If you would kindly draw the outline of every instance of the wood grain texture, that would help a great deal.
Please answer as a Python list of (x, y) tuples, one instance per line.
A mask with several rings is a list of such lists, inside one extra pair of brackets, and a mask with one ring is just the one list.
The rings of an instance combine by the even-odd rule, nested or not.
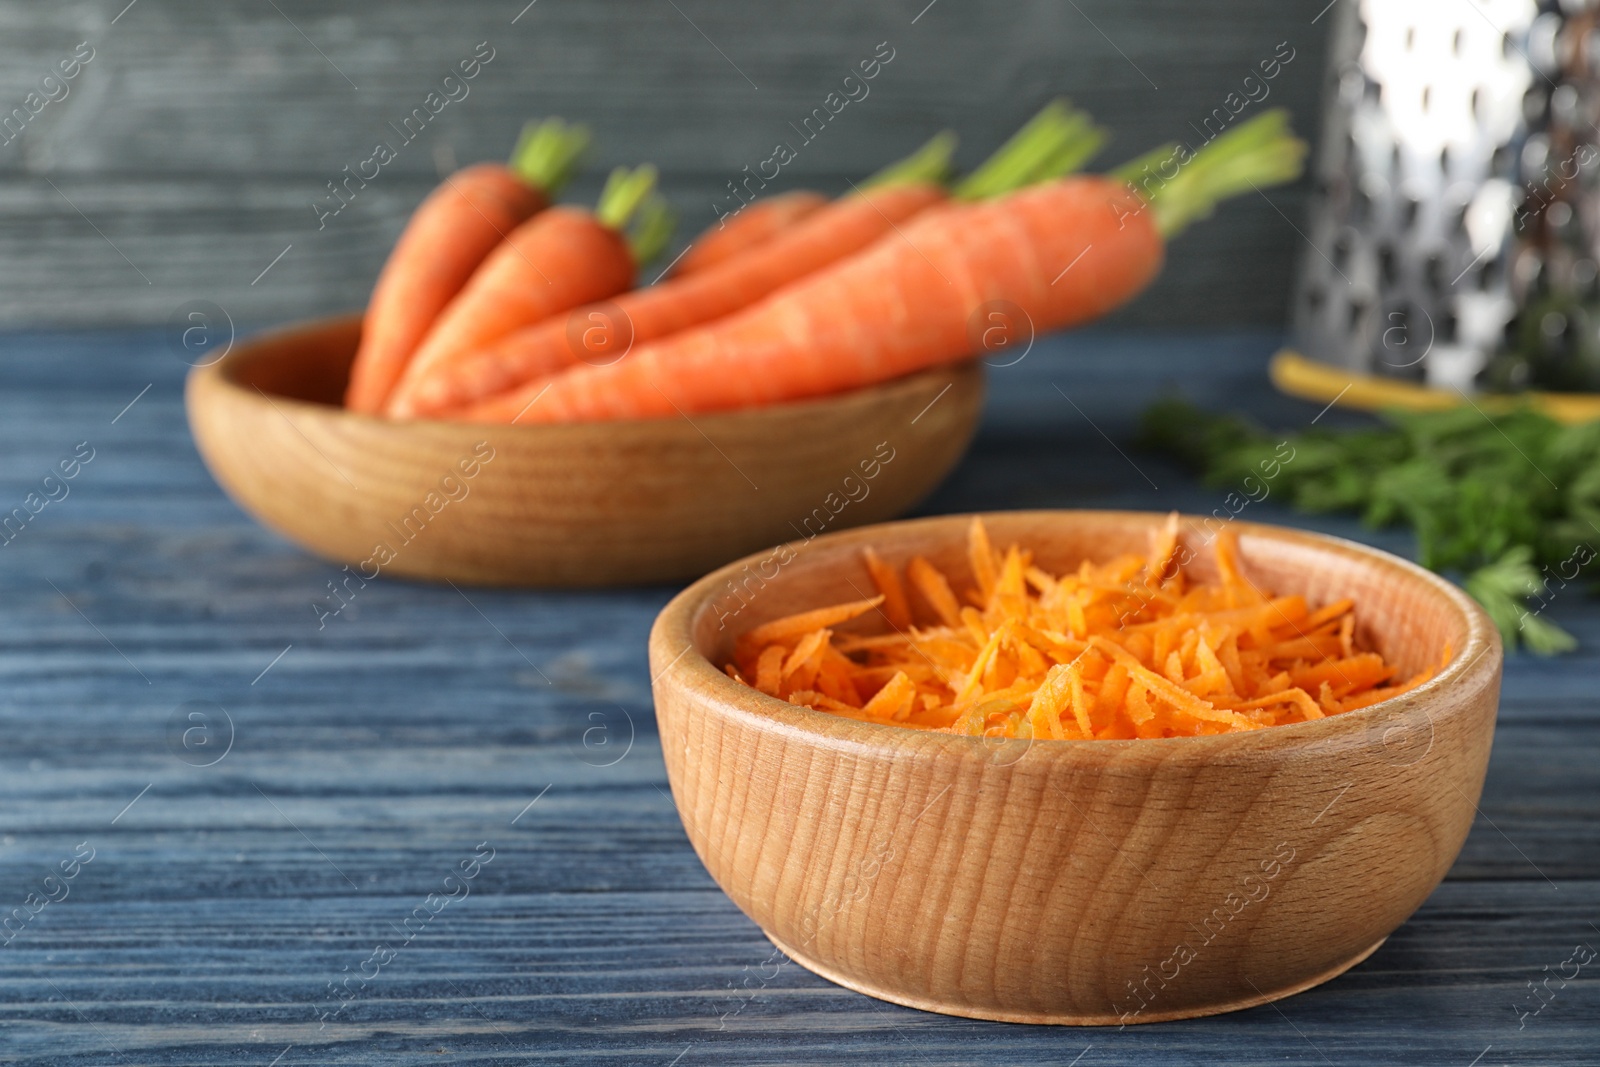
[[(62, 0), (58, 3), (0, 5), (0, 113), (7, 113), (81, 40), (97, 51), (64, 100), (46, 106), (0, 156), (0, 323), (161, 323), (186, 300), (212, 299), (242, 323), (286, 322), (360, 306), (407, 215), (451, 164), (503, 157), (524, 118), (555, 113), (590, 123), (600, 140), (590, 178), (572, 189), (572, 199), (591, 200), (606, 168), (654, 160), (683, 219), (683, 239), (714, 220), (729, 181), (758, 166), (880, 41), (897, 50), (861, 101), (847, 105), (774, 181), (773, 189), (813, 187), (834, 195), (948, 125), (964, 137), (959, 161), (973, 166), (1050, 96), (1067, 93), (1116, 133), (1101, 162), (1109, 167), (1163, 141), (1187, 136), (1283, 40), (1297, 51), (1264, 103), (1283, 103), (1310, 134), (1317, 126), (1327, 24), (1291, 6), (1256, 0), (1210, 4), (1023, 1), (998, 14), (974, 0), (879, 0), (853, 4), (747, 5), (724, 0), (543, 2), (403, 0), (376, 6), (353, 0), (277, 0), (276, 4), (174, 0)], [(1164, 279), (1129, 312), (1142, 321), (1276, 324), (1283, 319), (1299, 238), (1273, 205), (1299, 224), (1306, 186), (1239, 200), (1174, 250)], [(416, 107), (451, 68), (485, 40), (497, 51), (461, 101), (450, 104), (324, 228), (310, 206)]]
[[(873, 583), (859, 554), (869, 544), (896, 569), (921, 555), (965, 588), (976, 582), (965, 563), (965, 516), (885, 524), (792, 545), (788, 564), (731, 613), (727, 588), (761, 561), (757, 556), (706, 576), (668, 604), (652, 630), (650, 652), (659, 729), (669, 777), (691, 841), (713, 877), (790, 958), (847, 986), (909, 1006), (998, 1021), (1106, 1025), (1164, 1021), (1249, 1007), (1312, 987), (1361, 961), (1424, 900), (1454, 861), (1470, 825), (1489, 755), (1500, 677), (1499, 639), (1485, 613), (1451, 584), (1389, 555), (1295, 531), (1240, 523), (1240, 555), (1248, 579), (1276, 595), (1302, 594), (1314, 608), (1345, 597), (1355, 600), (1361, 638), (1407, 675), (1452, 657), (1436, 679), (1405, 696), (1355, 713), (1247, 733), (1154, 741), (1070, 742), (968, 738), (862, 722), (788, 705), (722, 674), (738, 635), (769, 620), (856, 597)], [(1023, 546), (1048, 573), (1070, 573), (1084, 560), (1102, 564), (1146, 544), (1164, 518), (1157, 512), (997, 512), (983, 517), (995, 544)], [(1189, 518), (1179, 540), (1196, 581), (1218, 581), (1205, 524)], [(849, 632), (888, 632), (884, 622), (867, 618)]]
[[(1579, 652), (1553, 661), (1511, 656), (1480, 814), (1448, 879), (1373, 956), (1334, 981), (1278, 1004), (1209, 1019), (1088, 1032), (986, 1023), (899, 1008), (844, 990), (785, 960), (705, 873), (671, 803), (650, 701), (645, 636), (674, 589), (510, 593), (378, 579), (320, 630), (312, 607), (341, 573), (258, 525), (219, 492), (183, 427), (184, 364), (159, 332), (0, 334), (0, 504), (15, 506), (77, 441), (92, 441), (97, 458), (0, 553), (7, 608), (0, 616), (0, 912), (22, 904), (40, 876), (86, 838), (99, 850), (62, 903), (49, 905), (0, 955), (0, 1057), (27, 1067), (234, 1064), (277, 1066), (566, 1063), (618, 1066), (881, 1063), (1134, 1065), (1414, 1064), (1441, 1067), (1496, 1064), (1591, 1063), (1600, 989), (1587, 967), (1535, 1016), (1528, 990), (1595, 934), (1600, 898), (1600, 609), (1574, 588), (1545, 612), (1580, 638)], [(1042, 339), (1023, 363), (991, 374), (986, 419), (973, 449), (923, 513), (1033, 507), (1224, 509), (1225, 494), (1127, 446), (1137, 412), (1165, 388), (1287, 428), (1304, 427), (1320, 408), (1274, 396), (1263, 378), (1277, 335), (1143, 336), (1100, 333)], [(448, 906), (325, 1031), (316, 1023), (328, 986), (359, 965), (481, 840), (499, 850), (465, 901)], [(229, 710), (237, 731), (232, 753), (209, 769), (184, 764), (166, 744), (167, 721), (180, 703), (205, 698)], [(1324, 530), (1409, 554), (1410, 537), (1340, 516), (1297, 516), (1272, 496), (1242, 517)], [(1335, 409), (1316, 425), (1356, 421)]]
[(982, 365), (969, 363), (937, 369), (848, 394), (748, 411), (621, 422), (521, 426), (371, 417), (337, 407), (361, 330), (358, 319), (345, 318), (271, 334), (195, 370), (187, 388), (187, 408), (197, 445), (218, 480), (242, 506), (297, 542), (354, 570), (350, 595), (380, 573), (482, 584), (592, 587), (690, 578), (744, 553), (806, 533), (849, 527), (897, 516), (927, 495), (959, 459), (975, 431), (983, 399)]

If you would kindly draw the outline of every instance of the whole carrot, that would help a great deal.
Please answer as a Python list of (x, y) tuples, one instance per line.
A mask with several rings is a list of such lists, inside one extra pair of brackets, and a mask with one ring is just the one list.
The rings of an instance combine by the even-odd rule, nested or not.
[(809, 190), (797, 190), (755, 200), (732, 215), (709, 228), (696, 238), (668, 272), (669, 277), (683, 277), (705, 269), (766, 242), (827, 204), (829, 198)]
[(579, 363), (583, 358), (610, 359), (609, 353), (720, 317), (748, 305), (785, 284), (876, 241), (893, 226), (944, 198), (943, 190), (930, 183), (905, 183), (831, 205), (769, 243), (724, 263), (688, 277), (628, 292), (607, 306), (579, 307), (571, 317), (593, 325), (582, 338), (592, 349), (576, 343), (566, 315), (516, 332), (418, 383), (412, 401), (416, 413), (429, 414), (450, 410)]
[[(607, 307), (580, 308), (573, 313), (596, 327), (580, 336), (602, 341), (603, 347), (593, 352), (577, 344), (567, 323), (554, 320), (514, 333), (470, 358), (455, 362), (419, 383), (413, 400), (417, 413), (430, 414), (459, 411), (501, 393), (515, 393), (520, 385), (582, 363), (615, 360), (612, 354), (733, 313), (779, 289), (871, 245), (915, 215), (948, 198), (939, 180), (948, 170), (952, 138), (943, 133), (910, 158), (879, 173), (867, 186), (821, 209), (764, 244), (696, 274), (626, 294)], [(995, 154), (1000, 176), (1019, 185), (1035, 179), (1041, 166), (1058, 165), (1065, 132), (1051, 106)]]
[[(683, 277), (765, 243), (828, 204), (828, 198), (808, 190), (798, 190), (756, 200), (703, 232), (678, 259), (666, 276)], [(892, 165), (860, 183), (858, 190), (945, 174), (958, 139), (952, 131), (942, 131), (911, 156)], [(1017, 137), (1026, 136), (1026, 128)]]
[(576, 368), (518, 394), (472, 410), (467, 417), (488, 421), (550, 422), (671, 416), (796, 400), (869, 385), (973, 354), (969, 318), (989, 301), (1007, 300), (1021, 307), (1039, 332), (1092, 320), (1135, 295), (1157, 274), (1163, 260), (1165, 239), (1209, 211), (1216, 201), (1243, 189), (1292, 179), (1298, 174), (1305, 147), (1288, 133), (1282, 112), (1271, 112), (1211, 143), (1163, 183), (1146, 183), (1142, 192), (1118, 178), (1090, 177), (1052, 181), (993, 201), (941, 207), (906, 227), (904, 241), (884, 242), (731, 317), (642, 348), (611, 366)]
[(489, 163), (472, 165), (446, 178), (413, 214), (378, 278), (363, 323), (362, 339), (350, 373), (345, 402), (350, 409), (370, 413), (379, 411), (406, 365), (439, 314), (467, 282), (484, 258), (521, 222), (545, 208), (562, 185), (589, 139), (583, 127), (568, 128), (555, 119), (527, 129), (509, 166)]
[[(891, 228), (946, 197), (943, 189), (931, 180), (907, 180), (832, 203), (764, 244), (697, 273), (624, 294), (606, 305), (592, 305), (513, 333), (464, 360), (455, 361), (416, 383), (408, 398), (413, 414), (432, 415), (453, 410), (586, 360), (610, 360), (613, 353), (722, 316), (746, 306), (786, 284), (874, 242)], [(587, 325), (583, 330), (571, 329), (570, 319)]]
[[(565, 206), (545, 210), (519, 226), (489, 254), (462, 290), (442, 312), (393, 389), (383, 411), (391, 416), (406, 417), (415, 414), (411, 400), (416, 384), (435, 371), (516, 330), (585, 303), (605, 299), (631, 287), (637, 265), (658, 254), (670, 235), (672, 221), (664, 200), (654, 193), (656, 169), (646, 166), (633, 171), (618, 167), (610, 177), (594, 212)], [(622, 231), (638, 215), (641, 219), (637, 234), (631, 241)]]

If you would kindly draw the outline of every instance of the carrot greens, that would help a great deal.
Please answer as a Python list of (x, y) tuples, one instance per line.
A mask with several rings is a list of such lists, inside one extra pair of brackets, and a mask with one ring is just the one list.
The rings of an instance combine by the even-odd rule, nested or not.
[(572, 177), (590, 145), (591, 137), (588, 127), (567, 123), (558, 117), (539, 121), (531, 121), (525, 125), (510, 158), (510, 169), (524, 181), (553, 195), (561, 190)]
[(1159, 232), (1169, 239), (1193, 222), (1209, 216), (1218, 202), (1247, 191), (1290, 181), (1299, 177), (1307, 146), (1291, 133), (1287, 112), (1279, 107), (1234, 127), (1196, 151), (1170, 143), (1142, 155), (1111, 172), (1110, 176), (1128, 182), (1153, 207)]
[[(1508, 647), (1523, 644), (1535, 654), (1550, 655), (1575, 648), (1573, 637), (1540, 615), (1546, 603), (1591, 572), (1600, 547), (1600, 422), (1568, 427), (1530, 409), (1490, 416), (1469, 406), (1445, 412), (1389, 413), (1383, 425), (1360, 429), (1316, 429), (1288, 437), (1294, 461), (1283, 464), (1273, 483), (1299, 510), (1315, 513), (1354, 510), (1372, 527), (1405, 526), (1415, 531), (1419, 562), (1433, 570), (1455, 574), (1495, 620)], [(1239, 485), (1283, 439), (1237, 416), (1204, 413), (1181, 399), (1166, 399), (1152, 406), (1144, 415), (1142, 443), (1203, 473), (1208, 483), (1219, 486)]]

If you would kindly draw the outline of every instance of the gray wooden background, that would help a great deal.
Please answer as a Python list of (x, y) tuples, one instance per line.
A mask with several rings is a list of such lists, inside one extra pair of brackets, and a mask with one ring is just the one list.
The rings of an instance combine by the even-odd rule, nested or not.
[[(214, 300), (239, 324), (263, 324), (359, 306), (402, 221), (446, 167), (504, 154), (523, 117), (556, 114), (590, 123), (600, 139), (589, 176), (571, 196), (592, 196), (598, 173), (619, 162), (656, 161), (689, 232), (710, 222), (727, 180), (760, 161), (882, 41), (896, 52), (863, 99), (846, 107), (773, 184), (836, 191), (948, 125), (962, 134), (961, 161), (977, 162), (1050, 95), (1068, 94), (1116, 132), (1100, 163), (1111, 165), (1161, 141), (1185, 136), (1283, 41), (1295, 50), (1265, 103), (1288, 105), (1303, 133), (1314, 134), (1324, 69), (1325, 0), (1143, 0), (1010, 0), (821, 0), (781, 4), (718, 0), (500, 0), (335, 0), (36, 0), (0, 3), (0, 116), (22, 105), (44, 76), (86, 40), (95, 58), (0, 151), (0, 326), (162, 323), (189, 300)], [(1118, 321), (1162, 326), (1283, 323), (1306, 194), (1304, 184), (1232, 204), (1175, 245), (1164, 279)], [(482, 41), (495, 51), (465, 99), (451, 104), (320, 232), (310, 205), (374, 146)]]

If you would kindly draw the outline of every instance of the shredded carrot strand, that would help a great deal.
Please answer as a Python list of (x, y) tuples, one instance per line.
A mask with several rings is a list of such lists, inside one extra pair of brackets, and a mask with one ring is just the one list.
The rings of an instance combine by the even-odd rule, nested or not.
[(757, 662), (755, 687), (766, 694), (778, 696), (784, 673), (782, 669), (785, 661), (785, 651), (782, 646), (774, 645), (764, 648), (760, 654)]
[(905, 672), (899, 671), (868, 702), (862, 710), (872, 716), (897, 720), (904, 720), (912, 710), (917, 693), (915, 684)]
[(780, 618), (756, 627), (744, 636), (744, 640), (753, 645), (763, 645), (807, 634), (815, 630), (833, 626), (861, 615), (878, 606), (884, 600), (881, 596), (865, 600), (821, 608)]
[(1152, 532), (1152, 553), (1146, 569), (1146, 583), (1154, 586), (1170, 576), (1167, 572), (1171, 564), (1178, 545), (1179, 529), (1179, 517), (1177, 511), (1169, 514), (1167, 521), (1158, 529)]
[(994, 552), (980, 519), (975, 517), (969, 529), (969, 560), (977, 586), (977, 592), (982, 601), (987, 601), (992, 594), (997, 578), (997, 571)]
[(903, 584), (894, 568), (885, 563), (871, 547), (863, 549), (863, 559), (873, 582), (883, 600), (881, 608), (890, 626), (897, 631), (903, 631), (911, 625), (911, 616), (909, 604)]
[[(1220, 530), (1211, 548), (1217, 583), (1196, 583), (1183, 569), (1190, 558), (1175, 514), (1152, 531), (1148, 558), (1128, 555), (1054, 575), (1034, 565), (1032, 554), (1014, 545), (998, 553), (979, 519), (969, 528), (966, 558), (969, 582), (958, 597), (950, 576), (919, 555), (900, 572), (868, 548), (862, 556), (878, 595), (870, 599), (815, 609), (764, 623), (739, 638), (729, 677), (788, 702), (864, 721), (975, 736), (1092, 740), (1198, 736), (1309, 721), (1353, 711), (1408, 692), (1427, 681), (1453, 654), (1447, 647), (1438, 665), (1397, 683), (1397, 668), (1358, 640), (1355, 605), (1345, 598), (1316, 608), (1299, 595), (1276, 596), (1250, 580), (1233, 531)], [(840, 632), (835, 629), (878, 608), (877, 614)]]
[(960, 606), (945, 577), (926, 560), (919, 556), (913, 559), (908, 566), (907, 576), (938, 614), (946, 626), (956, 626), (959, 621)]

